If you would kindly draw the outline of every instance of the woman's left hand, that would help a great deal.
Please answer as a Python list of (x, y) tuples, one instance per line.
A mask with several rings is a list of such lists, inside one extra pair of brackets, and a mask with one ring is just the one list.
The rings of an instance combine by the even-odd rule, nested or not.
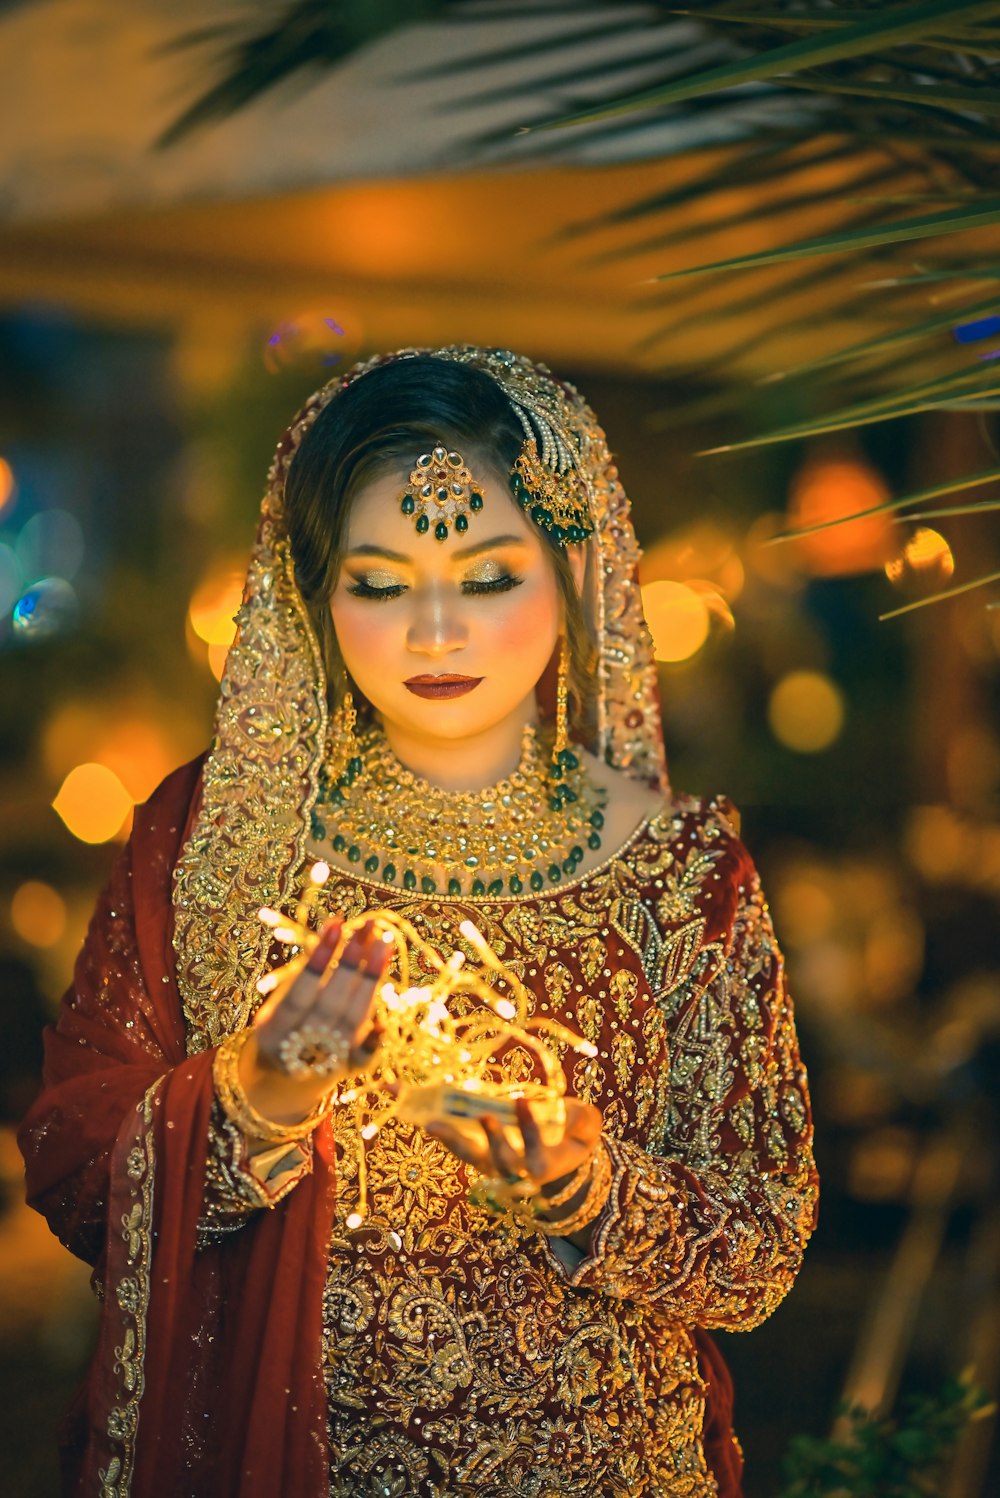
[[(544, 1143), (527, 1099), (518, 1099), (515, 1104), (521, 1140), (520, 1147), (512, 1145), (499, 1122), (490, 1116), (482, 1119), (483, 1140), (481, 1144), (472, 1141), (468, 1133), (461, 1131), (447, 1118), (438, 1118), (424, 1126), (426, 1132), (440, 1141), (463, 1162), (475, 1168), (484, 1177), (523, 1181), (529, 1192), (533, 1186), (542, 1196), (557, 1195), (575, 1172), (594, 1156), (600, 1141), (603, 1121), (600, 1110), (594, 1105), (567, 1097), (565, 1101), (565, 1122), (562, 1136), (556, 1143)], [(552, 1212), (553, 1221), (560, 1215), (569, 1215), (574, 1205), (570, 1202)]]

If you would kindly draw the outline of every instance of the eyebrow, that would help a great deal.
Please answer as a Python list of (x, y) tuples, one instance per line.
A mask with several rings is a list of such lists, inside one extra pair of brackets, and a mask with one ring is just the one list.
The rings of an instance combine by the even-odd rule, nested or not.
[[(452, 553), (453, 560), (464, 560), (488, 550), (510, 544), (525, 545), (525, 538), (513, 535), (495, 537)], [(362, 545), (351, 549), (346, 554), (346, 558), (378, 557), (398, 563), (412, 565), (413, 558), (375, 545)]]

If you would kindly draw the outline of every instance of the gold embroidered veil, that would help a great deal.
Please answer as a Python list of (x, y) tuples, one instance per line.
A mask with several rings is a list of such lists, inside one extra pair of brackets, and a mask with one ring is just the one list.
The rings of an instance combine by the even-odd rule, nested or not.
[(493, 378), (519, 411), (534, 413), (587, 486), (596, 530), (589, 540), (584, 595), (597, 654), (597, 688), (591, 721), (576, 726), (577, 736), (591, 751), (630, 775), (666, 793), (667, 782), (655, 668), (636, 578), (639, 551), (623, 487), (594, 414), (573, 386), (556, 379), (545, 367), (504, 350), (452, 346), (436, 349), (406, 349), (368, 361), (335, 378), (311, 396), (281, 439), (271, 468), (237, 622), (238, 632), (223, 675), (211, 749), (204, 765), (201, 794), (175, 874), (173, 943), (191, 1053), (205, 1049), (246, 1024), (257, 1002), (256, 985), (268, 961), (270, 940), (256, 913), (262, 905), (287, 909), (301, 884), (303, 857), (329, 726), (326, 683), (319, 645), (296, 583), (283, 511), (284, 480), (299, 444), (318, 413), (348, 385), (388, 361), (424, 354), (478, 368)]

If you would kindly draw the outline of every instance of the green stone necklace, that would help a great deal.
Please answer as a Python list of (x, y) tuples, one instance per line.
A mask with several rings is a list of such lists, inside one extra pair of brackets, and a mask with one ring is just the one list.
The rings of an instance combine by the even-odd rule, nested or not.
[(357, 753), (339, 776), (324, 768), (312, 820), (313, 840), (327, 842), (368, 876), (424, 894), (491, 896), (537, 891), (574, 875), (588, 850), (600, 849), (607, 792), (592, 783), (578, 754), (564, 749), (554, 765), (544, 757), (535, 726), (525, 725), (519, 764), (509, 777), (480, 792), (449, 792), (412, 773), (397, 760), (379, 726), (371, 726), (359, 734)]

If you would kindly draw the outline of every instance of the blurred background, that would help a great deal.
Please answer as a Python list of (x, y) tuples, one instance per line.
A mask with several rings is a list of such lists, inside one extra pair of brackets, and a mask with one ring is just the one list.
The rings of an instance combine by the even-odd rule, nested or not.
[(932, 1492), (963, 1498), (1000, 1491), (992, 1414), (968, 1424), (963, 1369), (995, 1393), (1000, 1355), (997, 1066), (1000, 1061), (1000, 473), (997, 414), (1000, 337), (1000, 96), (989, 80), (1000, 54), (1000, 6), (780, 1), (688, 7), (617, 3), (152, 3), (148, 0), (6, 0), (0, 7), (0, 864), (0, 1436), (16, 1498), (57, 1492), (53, 1429), (88, 1358), (95, 1321), (86, 1274), (24, 1207), (14, 1129), (37, 1088), (41, 1026), (56, 1011), (98, 890), (141, 802), (169, 769), (204, 749), (267, 468), (276, 439), (303, 397), (358, 356), (410, 344), (489, 343), (532, 354), (581, 386), (607, 429), (646, 549), (641, 584), (658, 655), (672, 780), (687, 792), (725, 792), (736, 801), (786, 948), (814, 1096), (823, 1191), (820, 1227), (790, 1300), (757, 1332), (721, 1338), (734, 1372), (749, 1496), (895, 1491), (841, 1465), (795, 1489), (810, 1460), (797, 1437), (846, 1439), (841, 1399), (899, 1421)]

